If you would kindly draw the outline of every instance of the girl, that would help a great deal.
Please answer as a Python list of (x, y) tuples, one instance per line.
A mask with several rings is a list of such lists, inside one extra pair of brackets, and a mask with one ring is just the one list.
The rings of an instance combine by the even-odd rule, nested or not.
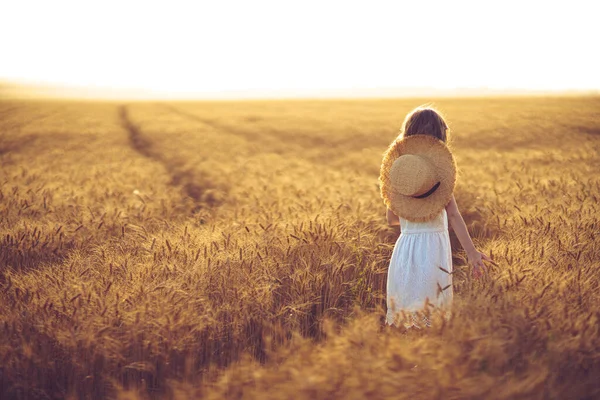
[[(456, 167), (453, 157), (446, 145), (448, 126), (442, 117), (435, 109), (428, 107), (418, 107), (405, 117), (400, 135), (385, 152), (380, 175), (381, 193), (387, 207), (387, 221), (389, 225), (400, 225), (401, 233), (395, 245), (389, 266), (387, 282), (387, 324), (398, 324), (401, 315), (408, 313), (412, 320), (404, 327), (419, 326), (415, 315), (429, 304), (439, 308), (448, 308), (451, 304), (453, 295), (452, 284), (452, 259), (448, 228), (449, 222), (467, 255), (468, 259), (472, 265), (474, 277), (478, 277), (485, 273), (484, 260), (490, 260), (488, 256), (478, 251), (474, 246), (463, 219), (458, 209), (453, 193), (456, 175)], [(428, 319), (424, 318), (425, 325), (429, 325)]]

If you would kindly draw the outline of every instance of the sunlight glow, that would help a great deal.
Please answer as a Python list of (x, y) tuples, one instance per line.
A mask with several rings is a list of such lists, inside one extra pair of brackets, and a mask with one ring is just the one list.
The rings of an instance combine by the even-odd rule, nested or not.
[(594, 1), (509, 1), (497, 2), (467, 1), (211, 1), (44, 1), (20, 0), (3, 2), (0, 6), (0, 79), (102, 88), (143, 89), (159, 94), (208, 95), (226, 92), (239, 93), (279, 92), (284, 93), (315, 93), (321, 90), (348, 89), (437, 88), (441, 89), (468, 88), (564, 90), (600, 89), (600, 59), (596, 50), (599, 32)]

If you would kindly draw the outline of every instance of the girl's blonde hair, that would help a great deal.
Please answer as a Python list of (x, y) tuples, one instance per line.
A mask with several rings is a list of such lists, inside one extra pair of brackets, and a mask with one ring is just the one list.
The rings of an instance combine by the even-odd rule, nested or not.
[(447, 132), (449, 129), (447, 124), (439, 111), (430, 106), (419, 106), (409, 113), (406, 117), (403, 123), (400, 135), (400, 138), (420, 134), (433, 136), (444, 142), (447, 142)]

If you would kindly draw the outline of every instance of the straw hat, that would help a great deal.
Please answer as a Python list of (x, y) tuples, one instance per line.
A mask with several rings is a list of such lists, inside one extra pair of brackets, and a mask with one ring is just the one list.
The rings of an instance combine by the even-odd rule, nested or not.
[(398, 216), (409, 221), (420, 222), (431, 220), (441, 212), (451, 199), (456, 179), (456, 164), (450, 151), (444, 143), (435, 137), (426, 135), (413, 135), (393, 142), (384, 155), (379, 176), (381, 195), (385, 204), (390, 209)]

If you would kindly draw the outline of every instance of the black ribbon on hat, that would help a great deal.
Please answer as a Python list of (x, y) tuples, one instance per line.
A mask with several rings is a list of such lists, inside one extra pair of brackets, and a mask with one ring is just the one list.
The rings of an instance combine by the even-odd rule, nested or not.
[(425, 198), (433, 194), (439, 187), (441, 183), (442, 182), (437, 182), (429, 191), (421, 195), (417, 196), (411, 196), (411, 197), (419, 199)]

